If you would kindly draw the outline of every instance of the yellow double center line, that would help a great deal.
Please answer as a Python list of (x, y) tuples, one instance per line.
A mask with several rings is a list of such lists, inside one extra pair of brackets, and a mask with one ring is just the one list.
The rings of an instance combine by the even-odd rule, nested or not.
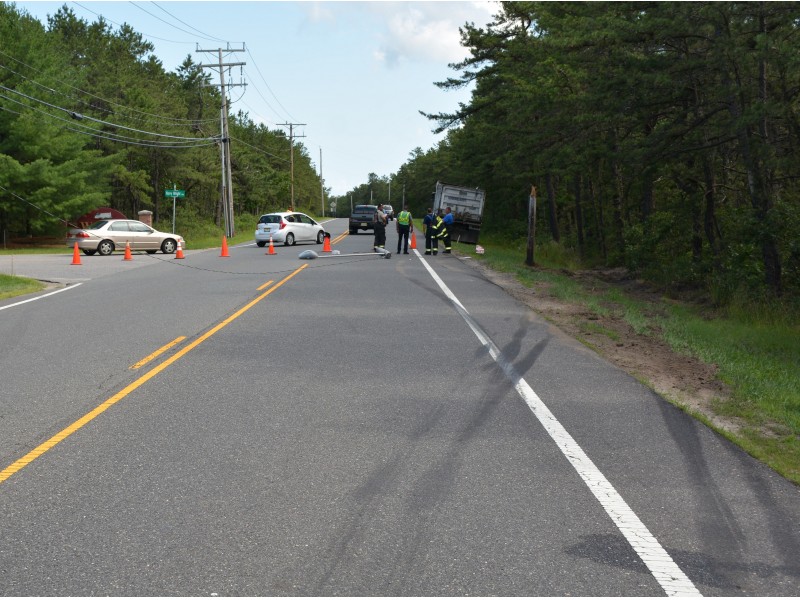
[(184, 356), (218, 332), (250, 309), (308, 266), (303, 265), (272, 287), (179, 351), (166, 360), (143, 375), (79, 419), (4, 469), (0, 473), (0, 484), (46, 452), (90, 422), (105, 411)]

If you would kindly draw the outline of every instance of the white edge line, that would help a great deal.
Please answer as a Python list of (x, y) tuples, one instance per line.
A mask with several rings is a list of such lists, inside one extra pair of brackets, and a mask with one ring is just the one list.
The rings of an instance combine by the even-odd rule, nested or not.
[(17, 306), (38, 300), (75, 288), (83, 284), (81, 283), (76, 283), (55, 291), (22, 301), (4, 306), (0, 307), (0, 311)]
[(698, 597), (702, 595), (610, 483), (530, 386), (503, 356), (499, 349), (483, 331), (460, 302), (422, 256), (415, 250), (422, 263), (476, 336), (505, 374), (508, 379), (581, 478), (661, 586), (668, 596), (687, 596)]

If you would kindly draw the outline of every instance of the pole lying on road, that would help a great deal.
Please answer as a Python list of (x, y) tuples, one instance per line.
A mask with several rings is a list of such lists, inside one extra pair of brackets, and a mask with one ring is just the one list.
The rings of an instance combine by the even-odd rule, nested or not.
[(346, 254), (340, 254), (335, 251), (331, 254), (326, 254), (321, 256), (316, 252), (312, 250), (308, 250), (301, 252), (298, 256), (299, 259), (304, 259), (311, 260), (319, 258), (336, 258), (358, 256), (373, 256), (373, 257), (389, 259), (391, 258), (391, 252), (379, 248), (377, 252), (356, 253)]

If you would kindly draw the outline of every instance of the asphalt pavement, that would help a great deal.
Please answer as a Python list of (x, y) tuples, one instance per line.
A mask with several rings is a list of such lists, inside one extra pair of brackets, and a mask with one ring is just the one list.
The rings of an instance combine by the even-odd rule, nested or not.
[[(795, 486), (538, 317), (457, 256), (375, 255), (370, 234), (345, 235), (346, 221), (330, 221), (336, 255), (313, 245), (276, 248), (275, 256), (253, 245), (188, 253), (184, 260), (155, 255), (84, 257), (78, 267), (67, 257), (15, 257), (14, 273), (69, 285), (57, 294), (22, 304), (15, 300), (0, 301), (0, 369), (3, 380), (0, 419), (0, 589), (2, 595), (439, 596), (794, 596), (800, 587), (800, 494)], [(393, 252), (396, 239), (390, 226), (386, 248)], [(300, 259), (309, 248), (320, 257)]]

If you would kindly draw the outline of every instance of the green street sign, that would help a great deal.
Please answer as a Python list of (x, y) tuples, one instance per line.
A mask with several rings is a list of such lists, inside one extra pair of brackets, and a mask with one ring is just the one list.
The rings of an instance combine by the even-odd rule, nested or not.
[(170, 197), (177, 198), (184, 198), (186, 193), (185, 190), (169, 189), (164, 191), (164, 196), (168, 198)]

